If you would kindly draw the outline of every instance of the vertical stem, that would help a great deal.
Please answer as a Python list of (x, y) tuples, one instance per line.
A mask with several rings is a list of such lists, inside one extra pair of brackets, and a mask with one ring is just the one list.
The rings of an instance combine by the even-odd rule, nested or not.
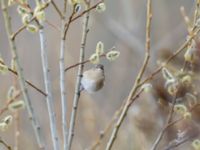
[[(53, 144), (53, 149), (56, 150), (60, 150), (59, 140), (56, 123), (56, 114), (54, 108), (54, 102), (52, 92), (51, 82), (50, 77), (50, 71), (48, 63), (48, 56), (47, 47), (47, 43), (44, 30), (45, 25), (44, 24), (42, 21), (39, 21), (40, 28), (39, 31), (40, 46), (41, 52), (42, 65), (43, 73), (44, 78), (45, 90), (47, 94), (46, 99), (48, 111), (49, 116), (50, 126), (51, 136)], [(39, 0), (38, 3), (43, 3), (44, 5), (45, 1), (43, 0)], [(36, 0), (36, 4), (37, 2), (37, 0)]]
[(61, 35), (60, 52), (60, 59), (59, 63), (60, 69), (60, 83), (61, 99), (62, 115), (62, 126), (64, 146), (64, 150), (67, 150), (67, 139), (68, 135), (67, 120), (67, 105), (66, 98), (65, 79), (65, 71), (64, 60), (65, 44), (64, 32), (65, 30), (65, 21), (66, 20), (62, 19)]
[(48, 62), (47, 49), (45, 37), (44, 30), (43, 28), (40, 28), (39, 33), (40, 42), (41, 52), (42, 65), (44, 80), (45, 86), (45, 90), (47, 94), (46, 99), (48, 111), (50, 123), (50, 127), (52, 139), (54, 150), (58, 150), (60, 149), (59, 144), (59, 140), (57, 131), (56, 122), (56, 118), (54, 108), (52, 92), (51, 85), (49, 69)]
[[(73, 107), (71, 116), (70, 121), (69, 133), (68, 140), (68, 149), (66, 150), (70, 150), (71, 148), (72, 142), (74, 135), (75, 122), (77, 113), (78, 104), (81, 92), (80, 90), (81, 84), (81, 77), (83, 72), (84, 64), (81, 64), (78, 69), (78, 73), (76, 83), (75, 93), (73, 103)], [(82, 36), (80, 52), (80, 56), (79, 61), (80, 63), (84, 61), (85, 48), (87, 36), (88, 31), (89, 31), (88, 27), (89, 17), (89, 10), (85, 15), (83, 26)], [(88, 4), (86, 10), (90, 7), (90, 4)]]
[(9, 42), (10, 47), (12, 52), (13, 58), (16, 63), (17, 70), (19, 81), (20, 87), (22, 91), (24, 99), (28, 113), (29, 117), (30, 120), (34, 129), (34, 131), (39, 147), (44, 149), (45, 148), (43, 139), (41, 135), (41, 129), (39, 123), (38, 125), (38, 121), (36, 118), (32, 105), (28, 92), (27, 87), (26, 89), (25, 81), (23, 73), (23, 70), (20, 64), (19, 58), (18, 56), (17, 49), (16, 45), (15, 40), (10, 38), (12, 34), (11, 19), (11, 18), (8, 13), (7, 6), (6, 7), (7, 0), (1, 0), (1, 5), (3, 12), (4, 22), (5, 20), (5, 26)]

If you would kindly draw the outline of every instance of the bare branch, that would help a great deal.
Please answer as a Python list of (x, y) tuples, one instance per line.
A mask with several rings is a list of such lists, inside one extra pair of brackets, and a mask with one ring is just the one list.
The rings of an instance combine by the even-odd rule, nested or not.
[(30, 120), (34, 129), (36, 138), (39, 146), (40, 148), (44, 148), (44, 140), (41, 135), (41, 129), (39, 123), (38, 125), (38, 121), (35, 116), (35, 115), (30, 98), (28, 92), (27, 88), (26, 87), (25, 81), (22, 68), (19, 61), (16, 44), (14, 39), (10, 39), (11, 33), (12, 35), (11, 21), (10, 16), (9, 16), (6, 4), (7, 1), (5, 0), (1, 0), (1, 5), (3, 13), (4, 20), (5, 22), (5, 26), (7, 34), (9, 41), (10, 46), (13, 56), (13, 58), (16, 63), (19, 80), (20, 85), (23, 95), (26, 106)]
[[(81, 89), (81, 77), (83, 72), (84, 66), (84, 64), (80, 64), (82, 65), (79, 65), (77, 77), (75, 92), (74, 97), (73, 103), (73, 107), (70, 120), (69, 134), (68, 139), (68, 146), (67, 150), (70, 150), (71, 148), (74, 135), (75, 122), (77, 113), (78, 105), (79, 100), (81, 92), (80, 87)], [(89, 29), (88, 30), (89, 18), (89, 10), (85, 15), (84, 19), (82, 35), (81, 45), (80, 52), (79, 63), (80, 63), (84, 62), (85, 56), (85, 48), (86, 44), (87, 36)], [(87, 10), (90, 6), (90, 4), (86, 5)]]

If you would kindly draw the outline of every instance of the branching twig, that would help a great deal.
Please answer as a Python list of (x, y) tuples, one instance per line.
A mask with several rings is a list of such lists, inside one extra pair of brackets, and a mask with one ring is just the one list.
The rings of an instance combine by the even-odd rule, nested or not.
[[(68, 146), (67, 150), (70, 150), (71, 148), (72, 143), (74, 135), (75, 122), (77, 113), (78, 104), (80, 96), (81, 78), (83, 72), (84, 64), (83, 64), (79, 65), (77, 78), (75, 91), (73, 103), (73, 107), (70, 120), (69, 134), (68, 139)], [(85, 15), (84, 19), (82, 35), (81, 46), (80, 51), (80, 55), (79, 62), (82, 63), (84, 61), (85, 53), (85, 48), (86, 44), (87, 36), (89, 29), (88, 30), (89, 18), (89, 10)], [(89, 3), (86, 7), (88, 9), (90, 7)]]
[(66, 39), (66, 35), (69, 28), (70, 24), (76, 20), (81, 17), (85, 14), (96, 8), (103, 0), (100, 0), (100, 1), (91, 7), (87, 9), (80, 14), (74, 17), (75, 13), (75, 8), (73, 8), (73, 12), (70, 17), (69, 20), (65, 25), (65, 32), (64, 36)]
[(5, 101), (7, 101), (6, 105), (2, 108), (0, 110), (0, 116), (5, 112), (9, 109), (8, 108), (9, 104), (13, 103), (20, 95), (21, 93), (19, 90), (11, 99), (7, 100)]
[(116, 138), (120, 127), (125, 118), (130, 106), (130, 104), (136, 99), (132, 99), (133, 97), (136, 93), (139, 87), (140, 86), (138, 86), (146, 68), (149, 61), (150, 55), (150, 31), (152, 15), (151, 6), (151, 0), (148, 0), (147, 3), (147, 15), (146, 32), (146, 50), (145, 57), (142, 68), (141, 68), (132, 89), (129, 94), (128, 98), (124, 107), (121, 114), (120, 115), (115, 125), (108, 142), (106, 148), (106, 150), (110, 150), (111, 149)]
[[(35, 85), (31, 82), (27, 80), (25, 80), (26, 83), (34, 89), (40, 93), (45, 96), (47, 96), (47, 94), (42, 90)], [(8, 71), (17, 76), (18, 76), (18, 73), (12, 69), (8, 67)], [(1, 62), (1, 59), (0, 62), (1, 64), (5, 65), (5, 63)]]
[(7, 34), (9, 41), (10, 46), (13, 56), (13, 58), (16, 63), (19, 80), (20, 85), (23, 95), (27, 110), (28, 110), (28, 114), (31, 122), (34, 129), (38, 144), (41, 149), (42, 147), (43, 149), (44, 145), (43, 139), (41, 135), (41, 130), (40, 125), (39, 125), (34, 113), (31, 101), (27, 90), (23, 73), (19, 60), (17, 51), (16, 44), (14, 39), (10, 39), (10, 37), (12, 34), (11, 19), (8, 13), (7, 7), (6, 4), (7, 1), (5, 0), (1, 0), (1, 7), (2, 7), (5, 24), (5, 26)]
[(185, 43), (183, 43), (179, 49), (173, 53), (174, 54), (170, 56), (167, 60), (162, 63), (164, 64), (160, 66), (156, 69), (154, 69), (156, 70), (152, 72), (154, 73), (152, 73), (142, 81), (139, 85), (140, 86), (152, 79), (161, 71), (164, 66), (165, 66), (170, 62), (185, 49), (194, 37), (200, 32), (200, 28), (198, 28), (194, 33), (193, 35), (189, 37)]
[[(19, 33), (21, 33), (25, 28), (26, 30), (27, 25), (22, 25), (18, 30), (10, 35), (9, 36), (11, 37), (8, 37), (12, 39), (10, 40), (14, 40)], [(42, 10), (48, 7), (51, 1), (49, 1), (45, 3), (40, 10)], [(34, 16), (30, 19), (31, 20), (26, 23), (28, 24), (35, 20), (37, 21), (36, 17)], [(30, 12), (31, 13), (33, 14), (33, 12), (31, 9)]]
[(64, 17), (61, 11), (58, 7), (54, 1), (55, 0), (51, 0), (51, 4), (52, 4), (56, 11), (59, 15), (61, 19), (64, 18)]
[(128, 111), (128, 110), (133, 102), (137, 99), (144, 90), (145, 89), (141, 89), (138, 93), (139, 94), (133, 94), (136, 96), (130, 97), (132, 98), (128, 100), (124, 106), (121, 113), (118, 118), (117, 122), (115, 123), (114, 128), (111, 134), (111, 136), (107, 144), (106, 149), (106, 150), (110, 150), (112, 147), (115, 140), (117, 136), (117, 134), (122, 123), (125, 118)]
[(177, 147), (181, 145), (182, 144), (183, 144), (188, 141), (193, 137), (195, 136), (193, 135), (188, 135), (180, 139), (175, 139), (168, 144), (164, 149), (165, 150), (172, 150)]
[[(66, 68), (65, 67), (65, 72), (67, 72), (67, 71), (80, 65), (82, 65), (91, 61), (88, 59), (86, 60), (85, 61), (74, 64)], [(107, 54), (104, 54), (100, 55), (100, 57), (105, 57), (106, 55)], [(108, 51), (109, 51), (109, 50), (108, 49)]]
[(75, 6), (73, 6), (73, 10), (69, 18), (68, 22), (64, 24), (64, 30), (63, 39), (66, 40), (66, 36), (69, 28), (72, 21), (72, 19), (74, 16), (76, 12), (75, 10)]
[(57, 26), (48, 20), (45, 20), (46, 23), (59, 32), (61, 32), (61, 29)]

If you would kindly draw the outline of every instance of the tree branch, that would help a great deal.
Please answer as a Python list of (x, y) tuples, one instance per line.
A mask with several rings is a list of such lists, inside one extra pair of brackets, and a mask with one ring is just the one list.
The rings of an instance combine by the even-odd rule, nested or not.
[(16, 44), (14, 39), (10, 39), (11, 34), (12, 36), (11, 18), (8, 13), (7, 6), (6, 7), (7, 0), (1, 0), (1, 5), (3, 13), (4, 20), (5, 22), (5, 26), (9, 42), (10, 47), (13, 55), (13, 58), (16, 63), (19, 80), (20, 85), (23, 95), (26, 106), (28, 112), (29, 118), (31, 122), (34, 129), (35, 134), (38, 144), (40, 148), (44, 148), (44, 140), (41, 135), (41, 129), (39, 123), (38, 125), (38, 121), (36, 118), (32, 105), (28, 92), (27, 88), (26, 87), (25, 81), (23, 73), (23, 70), (20, 64), (18, 56)]
[[(85, 15), (84, 19), (82, 35), (81, 46), (80, 50), (80, 54), (79, 63), (81, 63), (83, 64), (79, 65), (77, 78), (75, 91), (73, 103), (73, 107), (70, 119), (69, 135), (68, 138), (68, 146), (67, 150), (70, 150), (71, 148), (72, 143), (74, 135), (75, 122), (77, 113), (78, 104), (81, 92), (80, 90), (81, 84), (81, 77), (83, 72), (84, 64), (82, 62), (84, 62), (85, 54), (85, 48), (86, 44), (87, 36), (89, 29), (88, 30), (89, 18), (89, 10)], [(87, 9), (91, 6), (90, 5), (91, 4), (86, 5), (86, 9)]]

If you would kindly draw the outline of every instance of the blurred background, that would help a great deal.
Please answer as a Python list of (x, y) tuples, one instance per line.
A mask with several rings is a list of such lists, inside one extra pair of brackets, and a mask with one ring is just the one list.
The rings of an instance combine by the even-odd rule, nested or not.
[[(121, 52), (120, 56), (115, 62), (110, 62), (102, 57), (101, 62), (104, 66), (106, 79), (105, 86), (99, 92), (92, 94), (82, 91), (78, 109), (78, 115), (76, 120), (75, 133), (72, 150), (82, 150), (88, 148), (95, 140), (99, 133), (110, 121), (116, 110), (118, 110), (130, 91), (143, 60), (145, 51), (146, 2), (146, 0), (110, 0), (106, 2), (106, 11), (103, 13), (91, 12), (89, 27), (90, 30), (88, 35), (86, 47), (86, 60), (95, 51), (96, 43), (101, 40), (104, 43), (105, 51), (114, 46)], [(152, 82), (155, 87), (152, 92), (143, 94), (139, 98), (132, 106), (121, 128), (116, 141), (112, 150), (146, 150), (150, 148), (164, 125), (167, 116), (168, 110), (167, 104), (160, 104), (160, 98), (166, 102), (172, 98), (162, 89), (164, 86), (163, 78), (159, 75)], [(151, 33), (151, 56), (146, 75), (152, 72), (156, 67), (158, 62), (163, 60), (171, 53), (181, 46), (187, 35), (187, 28), (181, 15), (179, 7), (184, 6), (186, 12), (189, 17), (193, 16), (195, 5), (195, 0), (153, 0), (152, 6), (153, 10), (153, 15)], [(38, 33), (32, 34), (25, 30), (16, 37), (16, 39), (20, 62), (24, 70), (25, 78), (29, 80), (40, 88), (44, 90), (44, 85), (41, 62), (39, 38)], [(47, 36), (49, 63), (53, 90), (54, 104), (56, 111), (57, 123), (59, 130), (59, 135), (62, 139), (61, 120), (60, 89), (59, 86), (59, 51), (60, 31), (47, 24), (45, 29)], [(73, 23), (70, 27), (67, 37), (65, 57), (65, 63), (66, 67), (78, 63), (83, 17)], [(47, 109), (44, 96), (28, 86), (29, 93), (37, 116), (40, 122), (42, 130), (48, 150), (52, 150), (52, 146)], [(19, 145), (19, 150), (35, 150), (39, 149), (37, 145), (31, 124), (28, 119), (27, 110), (20, 110), (19, 121), (20, 130)], [(5, 30), (3, 17), (1, 10), (0, 15), (0, 52), (6, 64), (10, 65), (12, 57)], [(68, 112), (69, 119), (72, 107), (77, 71), (77, 67), (66, 72), (66, 81)], [(9, 73), (6, 75), (0, 75), (0, 109), (4, 106), (8, 89), (13, 83), (13, 75)], [(51, 5), (46, 11), (46, 19), (55, 26), (60, 27), (61, 21)], [(0, 137), (6, 141), (9, 145), (14, 146), (14, 131), (15, 121), (7, 132), (0, 132)], [(8, 9), (12, 17), (13, 29), (15, 31), (22, 25), (20, 16), (16, 12), (16, 7), (14, 6)], [(159, 149), (163, 149), (164, 146), (176, 137), (179, 127), (173, 127), (177, 129), (170, 129), (170, 134), (166, 134), (160, 144)], [(191, 141), (189, 141), (176, 148), (178, 150), (187, 150), (191, 149)], [(183, 64), (182, 55), (179, 60), (174, 61), (171, 65), (175, 68)], [(104, 149), (109, 136), (106, 136), (99, 148), (100, 150)], [(63, 5), (62, 0), (54, 0), (61, 9)], [(94, 66), (88, 63), (84, 66), (86, 70)], [(0, 119), (11, 113), (8, 111), (0, 117)], [(95, 0), (91, 3), (95, 4), (98, 0)], [(34, 6), (33, 0), (29, 3)], [(6, 148), (0, 147), (3, 150)]]

